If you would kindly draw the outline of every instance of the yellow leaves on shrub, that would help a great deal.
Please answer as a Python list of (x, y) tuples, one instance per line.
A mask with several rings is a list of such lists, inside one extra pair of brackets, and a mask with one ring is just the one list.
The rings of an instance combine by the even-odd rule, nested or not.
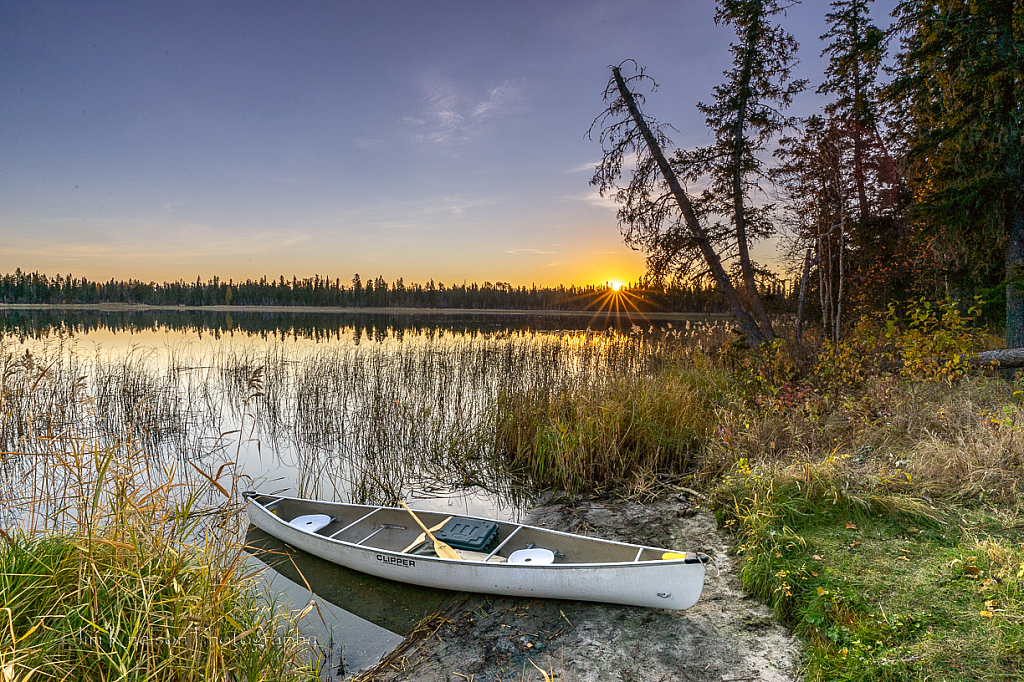
[(960, 312), (950, 299), (933, 304), (924, 298), (907, 303), (905, 316), (898, 315), (895, 304), (890, 304), (887, 318), (885, 335), (893, 344), (897, 354), (902, 361), (901, 375), (911, 380), (942, 381), (950, 384), (966, 375), (970, 368), (968, 359), (973, 353), (979, 337), (973, 325), (980, 316), (979, 302), (969, 308), (965, 314)]

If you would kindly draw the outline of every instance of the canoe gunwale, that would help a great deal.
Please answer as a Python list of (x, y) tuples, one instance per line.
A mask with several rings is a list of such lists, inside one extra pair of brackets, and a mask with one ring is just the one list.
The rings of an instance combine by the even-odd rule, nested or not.
[[(468, 559), (449, 559), (427, 555), (409, 555), (397, 550), (361, 545), (369, 538), (364, 538), (358, 542), (339, 540), (335, 536), (351, 528), (383, 510), (403, 511), (402, 509), (383, 506), (353, 505), (345, 503), (324, 503), (329, 505), (336, 504), (348, 507), (364, 507), (372, 511), (328, 536), (310, 532), (294, 526), (287, 521), (268, 511), (265, 505), (253, 500), (261, 494), (247, 491), (242, 495), (250, 503), (265, 511), (267, 518), (285, 528), (293, 528), (305, 534), (355, 549), (368, 550), (400, 556), (414, 556), (418, 560), (436, 561), (462, 564), (500, 566), (508, 567), (513, 565)], [(657, 564), (707, 564), (711, 558), (702, 553), (696, 552), (691, 556), (679, 559), (652, 559), (641, 561), (636, 558), (630, 561), (616, 561), (561, 563), (541, 565), (515, 564), (516, 569), (588, 568), (601, 567), (624, 567), (634, 565), (643, 566)], [(516, 534), (522, 529), (532, 529), (548, 534), (579, 538), (599, 543), (636, 548), (638, 557), (645, 551), (668, 552), (673, 550), (599, 538), (592, 538), (571, 533), (513, 522), (508, 522), (516, 528), (487, 556), (492, 557)], [(288, 500), (298, 502), (309, 502), (304, 498), (280, 497), (274, 501)], [(459, 515), (463, 518), (486, 521), (491, 520), (487, 518)], [(432, 513), (428, 510), (414, 510), (417, 514)]]
[[(682, 553), (682, 558), (662, 559), (662, 554), (671, 550), (584, 536), (512, 522), (497, 521), (507, 536), (486, 558), (491, 558), (520, 531), (528, 531), (512, 548), (525, 544), (560, 546), (569, 554), (600, 558), (600, 545), (607, 547), (613, 561), (537, 564), (514, 564), (477, 558), (449, 559), (433, 556), (404, 554), (400, 550), (358, 544), (350, 540), (361, 536), (366, 529), (358, 529), (347, 539), (337, 539), (340, 531), (324, 534), (303, 529), (267, 509), (260, 498), (270, 497), (248, 490), (243, 494), (252, 524), (291, 546), (340, 565), (382, 578), (429, 587), (530, 598), (570, 599), (656, 608), (685, 609), (697, 602), (702, 591), (708, 557), (701, 553)], [(379, 512), (387, 512), (380, 520), (394, 523), (396, 516), (390, 513), (404, 514), (406, 510), (286, 497), (289, 502), (281, 512), (295, 518), (309, 512), (324, 513), (331, 509), (366, 510), (354, 522), (345, 523), (350, 514), (327, 514), (343, 525), (342, 531), (352, 529)], [(653, 554), (653, 558), (637, 561), (646, 550)], [(444, 512), (416, 511), (425, 515), (443, 516)], [(463, 515), (465, 519), (494, 520)], [(384, 544), (395, 540), (382, 535)], [(627, 554), (631, 560), (618, 560)]]

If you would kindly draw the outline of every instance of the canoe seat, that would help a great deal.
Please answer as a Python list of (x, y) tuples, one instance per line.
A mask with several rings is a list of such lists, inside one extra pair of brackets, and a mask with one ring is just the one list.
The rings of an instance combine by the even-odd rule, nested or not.
[(538, 547), (514, 551), (508, 558), (508, 564), (525, 565), (548, 565), (554, 563), (555, 555), (551, 550)]
[(310, 533), (315, 533), (328, 525), (332, 519), (329, 515), (323, 514), (310, 514), (308, 515), (302, 515), (295, 518), (290, 521), (290, 525)]

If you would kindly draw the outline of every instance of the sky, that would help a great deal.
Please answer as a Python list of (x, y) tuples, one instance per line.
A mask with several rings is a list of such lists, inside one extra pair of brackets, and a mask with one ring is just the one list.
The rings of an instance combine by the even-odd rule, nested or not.
[[(696, 104), (709, 101), (730, 62), (731, 29), (715, 25), (711, 0), (544, 0), (419, 2), (410, 0), (264, 2), (34, 1), (0, 0), (0, 273), (21, 270), (88, 277), (156, 281), (327, 276), (452, 283), (489, 281), (542, 286), (636, 281), (644, 272), (644, 255), (624, 246), (612, 204), (588, 184), (602, 149), (586, 132), (603, 108), (602, 96), (612, 65), (633, 58), (659, 83), (658, 92), (648, 94), (645, 112), (675, 126), (674, 144), (687, 148), (711, 142)], [(782, 22), (802, 43), (797, 77), (821, 81), (825, 0), (808, 0), (791, 8)], [(810, 92), (795, 103), (791, 114), (812, 114), (824, 101)], [(885, 27), (893, 1), (881, 0), (872, 7), (873, 21)], [(772, 263), (775, 251), (769, 244), (755, 251), (755, 259)]]

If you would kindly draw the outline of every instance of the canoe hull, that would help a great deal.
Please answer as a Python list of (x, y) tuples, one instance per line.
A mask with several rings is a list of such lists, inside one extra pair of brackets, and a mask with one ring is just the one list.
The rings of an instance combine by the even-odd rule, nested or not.
[[(687, 609), (698, 600), (703, 587), (705, 568), (703, 561), (655, 561), (584, 564), (563, 563), (543, 566), (449, 560), (433, 557), (417, 556), (344, 542), (296, 528), (251, 499), (247, 507), (251, 522), (262, 530), (303, 551), (348, 568), (386, 579), (422, 586), (519, 597), (569, 599), (672, 609)], [(543, 529), (545, 533), (580, 538)]]

